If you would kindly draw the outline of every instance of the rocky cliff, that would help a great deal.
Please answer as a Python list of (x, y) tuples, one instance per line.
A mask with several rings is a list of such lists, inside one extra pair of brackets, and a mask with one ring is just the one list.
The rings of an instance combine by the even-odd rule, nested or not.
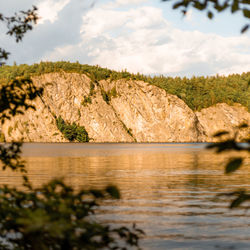
[[(199, 112), (194, 112), (180, 99), (176, 96), (168, 94), (164, 90), (141, 81), (123, 80), (112, 81), (108, 80), (103, 80), (94, 82), (84, 74), (59, 72), (55, 73), (44, 74), (40, 76), (33, 77), (34, 85), (44, 88), (44, 94), (33, 102), (36, 108), (36, 111), (31, 110), (25, 111), (25, 115), (19, 115), (4, 123), (1, 129), (6, 141), (18, 140), (42, 142), (63, 142), (67, 141), (61, 132), (60, 132), (56, 123), (56, 119), (60, 117), (67, 123), (85, 127), (91, 142), (193, 142), (214, 141), (213, 134), (220, 130), (227, 130), (233, 135), (236, 131), (237, 126), (244, 122), (250, 124), (250, 113), (242, 106), (238, 104), (231, 106), (222, 103), (202, 110)], [(238, 136), (238, 140), (249, 135), (249, 128), (245, 128)]]

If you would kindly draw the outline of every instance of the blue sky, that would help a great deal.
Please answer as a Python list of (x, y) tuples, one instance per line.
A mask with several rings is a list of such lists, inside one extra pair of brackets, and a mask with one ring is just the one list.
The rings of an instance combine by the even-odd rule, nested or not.
[[(246, 24), (246, 20), (241, 13), (236, 13), (232, 15), (229, 10), (222, 12), (218, 14), (214, 12), (215, 16), (212, 20), (208, 19), (205, 11), (201, 12), (194, 9), (191, 10), (192, 21), (188, 22), (184, 20), (187, 19), (181, 14), (179, 10), (173, 11), (172, 6), (171, 8), (171, 3), (165, 2), (156, 1), (156, 4), (153, 5), (163, 9), (164, 17), (173, 23), (177, 27), (184, 30), (198, 30), (205, 33), (215, 33), (219, 35), (228, 36), (240, 35), (240, 29)], [(153, 2), (155, 1), (150, 1)]]
[(41, 19), (32, 32), (27, 33), (22, 43), (18, 44), (4, 34), (4, 28), (1, 26), (0, 45), (12, 53), (8, 63), (31, 63), (43, 61), (52, 61), (63, 60), (98, 65), (117, 70), (126, 69), (131, 72), (138, 72), (146, 74), (162, 74), (172, 76), (180, 76), (207, 75), (240, 73), (250, 71), (250, 32), (241, 35), (240, 30), (246, 21), (240, 14), (232, 15), (228, 12), (216, 15), (212, 21), (207, 18), (205, 14), (194, 10), (189, 11), (186, 17), (183, 17), (179, 10), (172, 11), (171, 3), (149, 0), (107, 0), (94, 2), (90, 0), (85, 1), (79, 0), (22, 0), (10, 0), (2, 5), (2, 12), (9, 14), (19, 9), (24, 9), (34, 5), (38, 6)]

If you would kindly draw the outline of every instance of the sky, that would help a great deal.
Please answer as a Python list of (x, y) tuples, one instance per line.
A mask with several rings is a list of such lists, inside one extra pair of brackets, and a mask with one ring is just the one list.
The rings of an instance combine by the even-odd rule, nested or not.
[(15, 62), (19, 64), (25, 63), (30, 64), (42, 61), (69, 61), (74, 62), (78, 61), (83, 64), (97, 65), (116, 70), (126, 70), (135, 73), (139, 72), (147, 75), (184, 76), (190, 77), (204, 75), (225, 75), (250, 71), (250, 31), (242, 35), (239, 30), (248, 22), (238, 14), (232, 15), (228, 12), (217, 15), (213, 20), (209, 20), (204, 12), (190, 10), (185, 17), (177, 10), (173, 10), (170, 3), (157, 0), (102, 0), (96, 1), (88, 0), (7, 0), (1, 6), (1, 12), (5, 15), (11, 15), (16, 11), (29, 9), (32, 5), (38, 6), (39, 21), (32, 31), (29, 31), (18, 45), (13, 38), (7, 36), (5, 27), (0, 24), (0, 46), (11, 53), (7, 63), (11, 65)]

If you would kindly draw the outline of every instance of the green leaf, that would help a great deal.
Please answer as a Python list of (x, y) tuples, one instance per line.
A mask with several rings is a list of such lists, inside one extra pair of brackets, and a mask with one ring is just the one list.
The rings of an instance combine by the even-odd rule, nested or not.
[(207, 15), (209, 19), (212, 19), (213, 17), (213, 13), (210, 11), (208, 11)]
[(207, 7), (207, 3), (205, 2), (204, 4), (199, 2), (194, 2), (193, 5), (193, 7), (199, 10), (203, 10)]
[(119, 199), (120, 199), (120, 193), (117, 187), (116, 187), (112, 185), (106, 187), (106, 192), (110, 194), (112, 198)]
[(184, 2), (177, 2), (177, 3), (173, 5), (173, 9), (176, 9), (185, 4), (182, 3)]
[(102, 191), (94, 189), (91, 189), (90, 192), (95, 198), (103, 198), (104, 197)]
[(228, 174), (233, 172), (237, 170), (241, 166), (243, 161), (242, 158), (238, 157), (239, 158), (234, 158), (229, 161), (225, 168), (225, 173)]
[(240, 191), (236, 198), (231, 202), (230, 207), (231, 209), (239, 207), (241, 204), (248, 200), (249, 200), (249, 194), (248, 196), (244, 190), (242, 191)]
[(246, 25), (241, 29), (241, 33), (243, 33), (247, 31), (249, 29), (250, 25), (246, 24), (248, 25)]
[(187, 11), (185, 10), (180, 11), (182, 12), (184, 16), (187, 14)]
[(248, 124), (247, 123), (243, 123), (239, 125), (238, 128), (240, 129), (244, 128), (248, 128)]
[(243, 10), (243, 15), (248, 18), (250, 18), (250, 10), (249, 10), (245, 8)]
[(227, 131), (221, 131), (217, 132), (217, 133), (212, 136), (214, 137), (221, 137), (223, 135), (229, 134), (229, 132)]
[(238, 207), (243, 201), (241, 197), (237, 197), (235, 200), (233, 200), (230, 206), (231, 209)]
[(233, 4), (232, 5), (231, 12), (233, 13), (239, 10), (239, 4), (238, 0), (234, 0)]

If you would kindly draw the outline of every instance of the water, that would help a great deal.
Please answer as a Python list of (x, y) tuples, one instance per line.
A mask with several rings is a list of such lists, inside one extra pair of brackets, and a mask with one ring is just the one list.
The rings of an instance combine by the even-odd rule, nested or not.
[[(223, 166), (230, 155), (218, 155), (210, 151), (205, 150), (205, 144), (70, 144), (46, 144), (32, 143), (23, 145), (23, 156), (26, 160), (30, 178), (35, 185), (40, 185), (55, 177), (64, 177), (67, 182), (73, 185), (76, 189), (93, 187), (101, 188), (111, 183), (116, 185), (121, 189), (122, 199), (118, 201), (107, 200), (101, 207), (97, 216), (99, 220), (115, 225), (123, 225), (130, 226), (134, 222), (145, 231), (146, 235), (141, 244), (142, 249), (250, 249), (250, 213), (244, 209), (228, 210), (229, 201), (227, 197), (215, 200), (216, 195), (223, 192), (228, 192), (243, 188), (250, 190), (250, 161), (249, 156), (245, 161), (245, 166), (232, 175), (225, 176)], [(9, 171), (0, 174), (0, 183), (21, 186), (21, 180), (20, 176)]]

